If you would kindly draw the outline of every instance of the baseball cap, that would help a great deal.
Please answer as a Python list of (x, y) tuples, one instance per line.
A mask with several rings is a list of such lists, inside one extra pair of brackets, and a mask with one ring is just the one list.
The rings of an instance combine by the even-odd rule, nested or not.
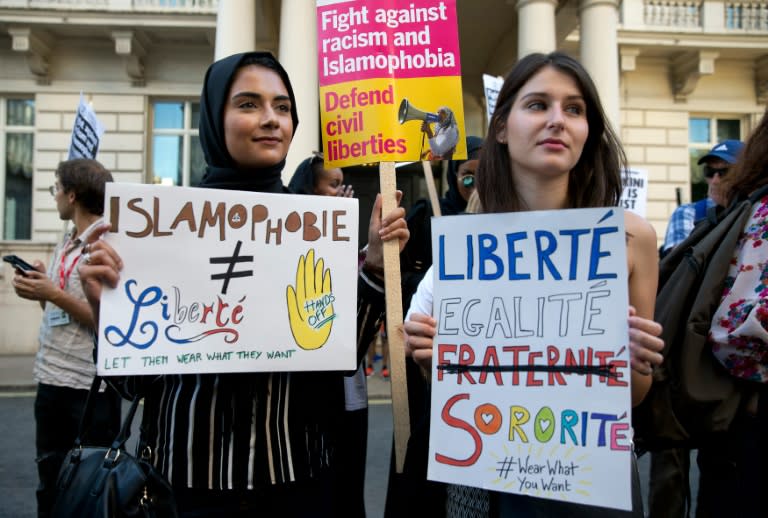
[(711, 158), (719, 158), (731, 164), (735, 163), (738, 155), (744, 144), (738, 140), (725, 140), (715, 145), (706, 155), (705, 155), (699, 159), (697, 163), (700, 165), (708, 159)]

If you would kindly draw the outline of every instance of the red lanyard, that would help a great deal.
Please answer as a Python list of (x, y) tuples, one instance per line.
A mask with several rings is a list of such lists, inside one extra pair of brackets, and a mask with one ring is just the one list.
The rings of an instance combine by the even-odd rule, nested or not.
[[(65, 270), (65, 265), (67, 254), (63, 252), (60, 266), (59, 271), (60, 288), (64, 290), (71, 274), (77, 263), (82, 255), (82, 251), (73, 261), (69, 268)], [(66, 245), (62, 251), (66, 251)]]

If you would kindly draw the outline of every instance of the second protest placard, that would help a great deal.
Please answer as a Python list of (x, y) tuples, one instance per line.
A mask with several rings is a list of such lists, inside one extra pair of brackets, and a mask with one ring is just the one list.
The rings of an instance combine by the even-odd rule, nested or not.
[(318, 67), (323, 148), (326, 166), (337, 167), (388, 161), (416, 161), (424, 159), (463, 159), (466, 154), (459, 44), (455, 0), (317, 0), (318, 34)]
[(622, 209), (601, 208), (486, 215), (467, 215), (437, 218), (432, 221), (434, 287), (433, 312), (439, 326), (433, 349), (431, 422), (428, 477), (435, 480), (536, 497), (631, 510), (631, 407), (628, 322), (628, 293), (624, 222)]

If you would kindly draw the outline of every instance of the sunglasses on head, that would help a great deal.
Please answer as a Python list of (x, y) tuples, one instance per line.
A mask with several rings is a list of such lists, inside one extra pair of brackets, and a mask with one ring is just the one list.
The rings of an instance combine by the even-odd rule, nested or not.
[(729, 169), (728, 167), (718, 168), (714, 168), (704, 164), (703, 169), (703, 173), (706, 178), (713, 178), (718, 173), (721, 178), (725, 176)]

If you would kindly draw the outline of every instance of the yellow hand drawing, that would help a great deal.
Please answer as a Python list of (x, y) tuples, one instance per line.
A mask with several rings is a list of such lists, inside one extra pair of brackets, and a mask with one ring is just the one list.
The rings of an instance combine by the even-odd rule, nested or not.
[(314, 250), (310, 249), (305, 256), (299, 258), (296, 274), (296, 288), (288, 284), (286, 294), (291, 331), (295, 341), (300, 348), (307, 350), (313, 350), (322, 347), (327, 341), (331, 331), (333, 320), (336, 316), (333, 310), (334, 297), (331, 288), (331, 277), (329, 269), (324, 270), (324, 261), (320, 257), (315, 264)]

